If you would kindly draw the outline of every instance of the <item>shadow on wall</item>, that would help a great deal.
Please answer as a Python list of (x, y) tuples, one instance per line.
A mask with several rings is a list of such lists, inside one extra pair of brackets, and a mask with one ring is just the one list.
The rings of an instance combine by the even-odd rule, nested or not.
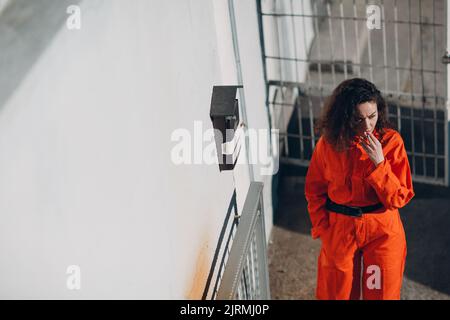
[(65, 24), (70, 14), (67, 13), (67, 8), (71, 5), (81, 4), (82, 0), (61, 0), (57, 1), (51, 0), (15, 0), (8, 3), (4, 9), (0, 13), (0, 70), (3, 70), (0, 74), (0, 110), (16, 89), (47, 46), (51, 43), (52, 39)]

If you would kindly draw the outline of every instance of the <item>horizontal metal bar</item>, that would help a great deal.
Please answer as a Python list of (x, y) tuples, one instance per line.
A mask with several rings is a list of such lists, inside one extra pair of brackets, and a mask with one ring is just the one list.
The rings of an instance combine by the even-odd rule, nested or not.
[(295, 158), (281, 157), (280, 159), (280, 163), (285, 164), (290, 164), (297, 165), (305, 167), (308, 167), (310, 161), (306, 160), (299, 159)]
[[(423, 118), (423, 121), (435, 123), (439, 124), (443, 124), (447, 123), (447, 121), (438, 119), (435, 120), (432, 118), (412, 117), (410, 116), (401, 116), (399, 117), (402, 121), (402, 119), (409, 120), (422, 120)], [(397, 114), (388, 114), (392, 117), (398, 118)]]
[(283, 132), (279, 132), (279, 135), (285, 137), (285, 136), (297, 138), (303, 138), (305, 140), (312, 140), (313, 138), (312, 136), (308, 135), (300, 135), (294, 134)]
[[(328, 85), (324, 84), (320, 88), (315, 85), (310, 85), (302, 83), (287, 81), (270, 80), (268, 83), (269, 86), (279, 87), (296, 88), (300, 90), (303, 95), (309, 94), (312, 91), (317, 91), (319, 94), (324, 95), (324, 88), (328, 88), (331, 90), (327, 90), (330, 94), (335, 87), (331, 84)], [(423, 95), (421, 94), (408, 92), (386, 91), (381, 93), (383, 93), (385, 97), (395, 99), (395, 97), (399, 97), (399, 101), (400, 106), (403, 100), (408, 101), (422, 100), (423, 98), (428, 99), (435, 99), (444, 103), (442, 105), (443, 111), (445, 107), (446, 98), (442, 96)], [(404, 100), (402, 97), (408, 98)], [(393, 103), (397, 103), (394, 100)]]
[[(412, 174), (412, 178), (414, 182), (424, 183), (441, 186), (445, 186), (445, 182), (444, 178), (440, 178), (428, 177), (425, 176)], [(280, 163), (283, 164), (290, 164), (295, 165), (302, 166), (306, 168), (309, 166), (309, 162), (310, 161), (293, 158), (281, 157), (280, 159)]]
[[(431, 153), (415, 152), (407, 151), (407, 154), (412, 157), (417, 157), (433, 159), (440, 159), (445, 160), (445, 155), (441, 154)], [(283, 133), (279, 133), (280, 136), (286, 136), (294, 138), (302, 138), (302, 136), (298, 135), (289, 134)], [(303, 138), (307, 140), (311, 140), (311, 137), (309, 136), (303, 136)]]
[(324, 60), (307, 59), (284, 57), (280, 57), (265, 55), (264, 57), (268, 59), (277, 60), (297, 62), (307, 62), (311, 65), (312, 64), (319, 64), (324, 65), (328, 64), (341, 65), (350, 65), (360, 67), (374, 68), (385, 69), (399, 70), (419, 72), (423, 73), (440, 74), (444, 74), (447, 72), (445, 71), (427, 69), (413, 68), (396, 66), (384, 65), (373, 65), (369, 64), (355, 63), (350, 60), (346, 62), (341, 60), (340, 61), (334, 60), (336, 61)]
[(434, 153), (429, 153), (417, 152), (415, 151), (414, 153), (410, 151), (407, 151), (407, 155), (413, 157), (418, 157), (434, 159), (444, 159), (445, 161), (445, 155), (438, 154)]
[[(270, 102), (269, 104), (273, 106), (280, 106), (285, 107), (298, 108), (296, 109), (302, 108), (302, 106), (298, 104), (285, 103), (277, 102)], [(447, 123), (444, 116), (443, 119), (438, 119), (434, 120), (434, 118), (424, 118), (425, 121), (435, 121), (438, 123)], [(422, 116), (417, 117), (413, 116), (412, 117), (408, 115), (401, 115), (400, 118), (403, 119), (412, 119), (410, 118), (421, 120)], [(418, 109), (409, 107), (411, 106), (403, 105), (399, 104), (400, 109), (403, 108), (408, 108), (414, 110), (420, 110)], [(388, 101), (388, 104), (397, 107), (397, 103), (393, 101)], [(389, 113), (390, 116), (397, 118), (399, 116), (395, 113)], [(436, 97), (430, 96), (426, 96), (425, 99), (436, 99)], [(435, 109), (433, 108), (425, 108), (425, 110), (429, 111), (433, 111)], [(443, 112), (444, 112), (443, 108), (442, 110), (437, 110)], [(391, 98), (393, 97), (388, 97)]]
[(414, 182), (424, 183), (429, 184), (441, 186), (446, 186), (444, 178), (439, 178), (429, 177), (418, 175), (412, 174), (412, 178)]
[[(275, 13), (261, 13), (262, 16), (283, 17), (299, 17), (320, 18), (324, 18), (336, 20), (364, 21), (368, 21), (366, 17), (355, 17), (351, 16), (347, 17), (323, 15), (317, 15), (297, 14)], [(400, 24), (417, 25), (427, 26), (440, 27), (446, 27), (446, 25), (438, 23), (418, 22), (413, 21), (395, 20), (390, 20), (380, 19), (380, 22)]]
[[(300, 138), (304, 138), (307, 136), (302, 136), (300, 135), (294, 134), (283, 132), (279, 132), (279, 136), (281, 137), (285, 137)], [(310, 136), (308, 136), (310, 138), (307, 140), (311, 140)]]

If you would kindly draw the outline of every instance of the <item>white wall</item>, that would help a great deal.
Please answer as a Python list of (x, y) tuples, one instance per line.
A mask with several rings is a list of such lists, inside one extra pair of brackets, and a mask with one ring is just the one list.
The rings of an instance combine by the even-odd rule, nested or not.
[[(59, 298), (63, 299), (120, 298), (200, 298), (223, 221), (234, 187), (233, 178), (239, 182), (239, 172), (219, 172), (216, 165), (174, 165), (170, 158), (172, 146), (171, 133), (179, 127), (193, 132), (195, 120), (203, 121), (204, 129), (210, 128), (209, 107), (213, 85), (233, 82), (236, 76), (231, 40), (227, 23), (228, 11), (222, 11), (227, 1), (208, 1), (90, 0), (81, 2), (82, 30), (69, 31), (64, 25), (4, 105), (0, 107), (0, 249), (0, 298)], [(247, 108), (250, 126), (267, 127), (255, 3), (251, 1), (239, 4), (238, 24)], [(78, 264), (81, 268), (81, 290), (67, 290), (66, 267)], [(270, 232), (272, 216), (270, 202), (265, 199), (267, 228)], [(249, 182), (243, 177), (238, 194), (239, 202), (245, 199), (243, 184)], [(271, 200), (270, 189), (265, 187), (265, 197)]]
[(0, 0), (0, 12), (7, 6), (10, 0)]

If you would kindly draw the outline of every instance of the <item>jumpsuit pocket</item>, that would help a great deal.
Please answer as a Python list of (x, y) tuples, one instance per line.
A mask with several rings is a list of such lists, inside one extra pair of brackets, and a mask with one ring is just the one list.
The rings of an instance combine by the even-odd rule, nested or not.
[(323, 240), (329, 237), (329, 235), (333, 229), (335, 224), (336, 218), (335, 213), (328, 211), (328, 218), (329, 226), (321, 233), (320, 238), (322, 240)]
[(396, 211), (389, 211), (385, 213), (380, 215), (381, 216), (377, 218), (378, 230), (379, 232), (383, 234), (394, 235), (401, 235), (403, 232), (403, 227), (398, 210), (394, 210)]

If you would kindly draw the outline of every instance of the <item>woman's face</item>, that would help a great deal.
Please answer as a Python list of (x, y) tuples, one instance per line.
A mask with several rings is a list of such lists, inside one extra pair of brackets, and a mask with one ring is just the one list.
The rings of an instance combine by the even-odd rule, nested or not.
[(355, 120), (357, 125), (357, 135), (363, 135), (364, 132), (373, 132), (378, 119), (378, 115), (377, 104), (374, 102), (365, 102), (356, 106)]

